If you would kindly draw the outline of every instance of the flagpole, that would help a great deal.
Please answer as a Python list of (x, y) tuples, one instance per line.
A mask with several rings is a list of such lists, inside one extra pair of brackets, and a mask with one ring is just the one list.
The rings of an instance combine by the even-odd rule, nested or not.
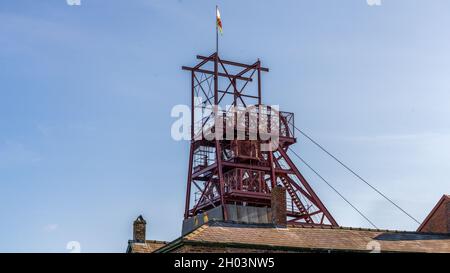
[(217, 17), (218, 5), (216, 5), (216, 12), (215, 16), (216, 20), (215, 24), (216, 26), (216, 53), (218, 57), (218, 26)]

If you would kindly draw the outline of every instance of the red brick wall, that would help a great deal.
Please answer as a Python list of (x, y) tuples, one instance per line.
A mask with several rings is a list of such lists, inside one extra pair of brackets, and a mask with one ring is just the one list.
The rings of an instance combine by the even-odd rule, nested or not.
[(447, 233), (450, 233), (450, 202), (447, 202), (446, 206), (447, 210)]
[(449, 233), (450, 233), (450, 201), (447, 197), (443, 203), (439, 206), (435, 212), (431, 217), (420, 230), (422, 232)]
[(272, 222), (277, 225), (284, 226), (286, 226), (287, 222), (286, 211), (286, 191), (284, 187), (277, 186), (272, 189), (271, 196), (271, 204), (272, 218)]

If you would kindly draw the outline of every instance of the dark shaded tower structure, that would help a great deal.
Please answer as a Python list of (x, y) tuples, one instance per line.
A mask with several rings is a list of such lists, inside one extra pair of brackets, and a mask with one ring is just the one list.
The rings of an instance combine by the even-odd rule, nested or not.
[[(185, 234), (197, 226), (212, 219), (254, 223), (272, 223), (272, 189), (283, 186), (286, 196), (286, 224), (338, 226), (335, 220), (288, 155), (288, 148), (296, 143), (293, 113), (284, 112), (269, 106), (262, 111), (262, 100), (261, 77), (263, 72), (269, 72), (268, 68), (262, 67), (259, 59), (252, 64), (247, 64), (224, 60), (215, 53), (209, 56), (197, 56), (199, 63), (192, 67), (182, 66), (183, 70), (189, 71), (191, 78), (191, 137), (183, 229)], [(237, 108), (252, 108), (256, 114), (256, 127), (260, 126), (261, 120), (265, 119), (270, 126), (275, 120), (278, 133), (277, 144), (258, 133), (252, 137), (250, 131), (252, 120), (249, 113), (245, 113), (242, 119), (246, 125), (243, 131), (238, 127), (239, 121), (232, 124), (226, 122), (235, 115), (228, 112), (230, 106)], [(206, 109), (214, 109), (207, 114), (198, 119), (197, 114)], [(271, 145), (272, 149), (261, 149), (261, 144)], [(217, 116), (223, 116), (223, 122), (214, 122)], [(229, 135), (224, 135), (232, 131), (235, 137), (230, 139)], [(273, 130), (269, 125), (267, 131)], [(244, 139), (238, 138), (239, 133)], [(217, 137), (219, 131), (221, 137)]]

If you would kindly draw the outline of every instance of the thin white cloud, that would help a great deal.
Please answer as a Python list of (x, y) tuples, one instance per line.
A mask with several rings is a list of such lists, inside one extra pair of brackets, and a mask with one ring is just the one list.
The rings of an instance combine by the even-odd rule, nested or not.
[(51, 135), (51, 131), (50, 127), (40, 123), (39, 122), (36, 126), (37, 129), (39, 133), (46, 137), (49, 137)]
[(57, 224), (49, 224), (45, 226), (44, 229), (47, 232), (51, 232), (56, 231), (59, 227), (59, 225)]
[(386, 134), (382, 135), (364, 136), (352, 136), (340, 137), (342, 139), (350, 141), (373, 142), (383, 142), (406, 141), (429, 141), (446, 139), (446, 140), (450, 139), (450, 133), (443, 133), (426, 132), (422, 133), (398, 134)]
[(19, 165), (23, 165), (37, 163), (43, 160), (42, 156), (35, 152), (31, 150), (22, 142), (16, 141), (6, 140), (8, 141), (0, 142), (0, 167), (7, 167)]

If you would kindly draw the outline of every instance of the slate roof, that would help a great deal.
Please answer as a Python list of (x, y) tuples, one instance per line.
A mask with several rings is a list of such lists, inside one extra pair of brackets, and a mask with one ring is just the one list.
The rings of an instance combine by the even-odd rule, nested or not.
[(164, 241), (146, 240), (145, 243), (139, 242), (135, 242), (131, 239), (128, 244), (127, 253), (151, 253), (164, 246), (169, 243)]
[(371, 246), (379, 246), (382, 252), (445, 252), (450, 253), (450, 234), (425, 233), (417, 232), (349, 228), (314, 227), (308, 226), (289, 226), (285, 228), (278, 228), (272, 225), (262, 224), (253, 225), (230, 222), (221, 222), (211, 221), (199, 227), (190, 233), (160, 248), (155, 252), (167, 252), (185, 244), (240, 248), (254, 248), (271, 250), (302, 251), (340, 251), (365, 252), (372, 250)]

